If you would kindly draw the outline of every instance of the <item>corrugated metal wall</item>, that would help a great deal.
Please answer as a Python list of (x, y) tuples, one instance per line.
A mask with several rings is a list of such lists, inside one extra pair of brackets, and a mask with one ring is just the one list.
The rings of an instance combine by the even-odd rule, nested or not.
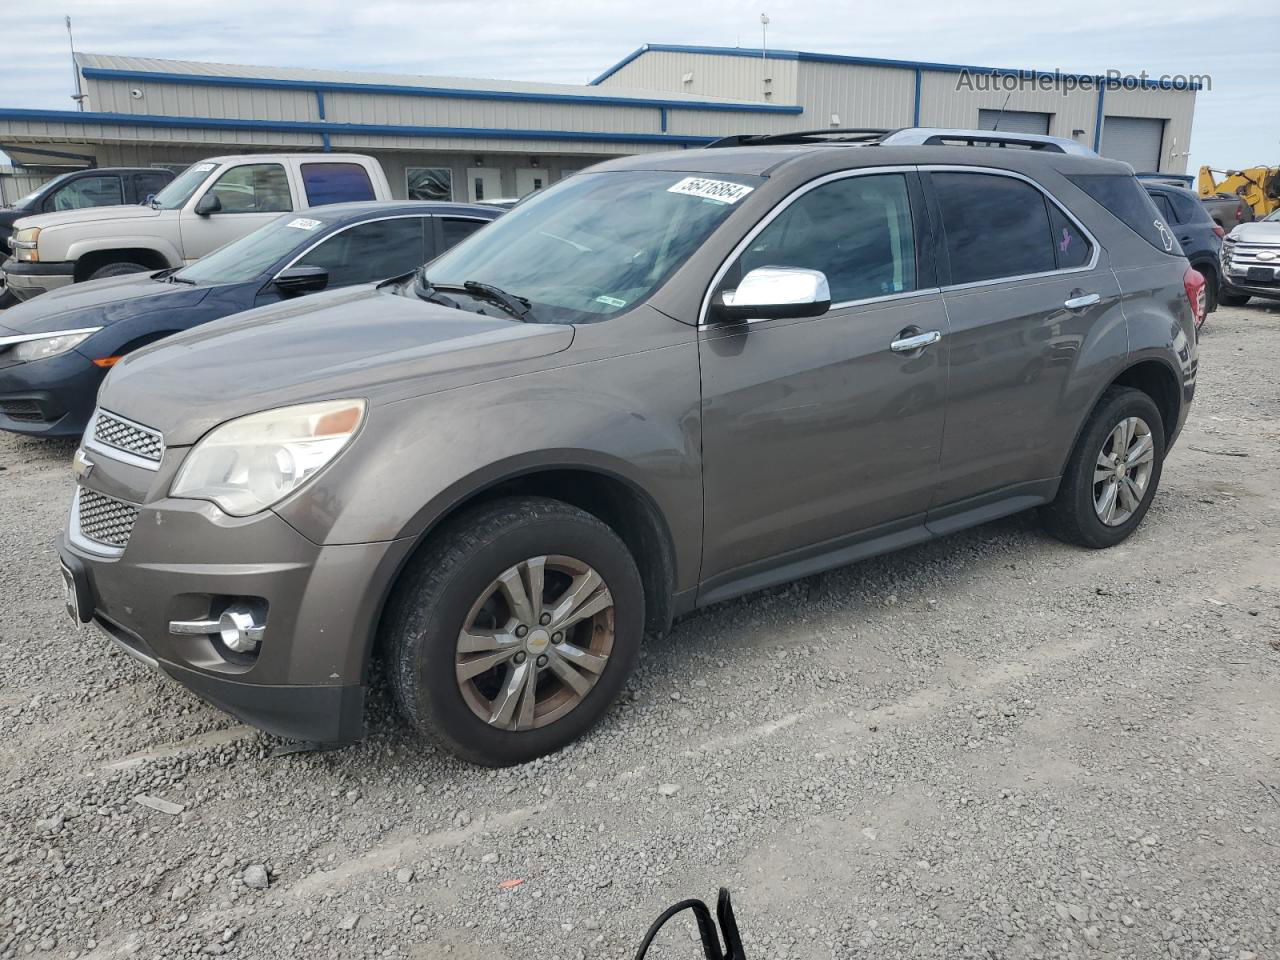
[[(603, 81), (602, 86), (659, 91), (741, 100), (791, 104), (797, 102), (797, 61), (780, 59), (650, 50), (626, 65)], [(685, 74), (693, 74), (688, 84), (684, 80)], [(771, 96), (765, 96), (765, 90), (773, 91)]]

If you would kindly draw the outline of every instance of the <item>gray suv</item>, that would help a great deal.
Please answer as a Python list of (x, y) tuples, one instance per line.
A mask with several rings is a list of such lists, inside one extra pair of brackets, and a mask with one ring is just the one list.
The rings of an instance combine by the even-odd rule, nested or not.
[(1129, 536), (1145, 516), (1194, 394), (1203, 285), (1126, 164), (1067, 153), (945, 145), (894, 146), (871, 135), (737, 138), (729, 146), (612, 160), (543, 191), (411, 276), (266, 307), (195, 328), (125, 357), (109, 374), (75, 465), (79, 483), (60, 550), (70, 612), (221, 708), (281, 737), (338, 743), (361, 737), (371, 657), (382, 656), (401, 711), (424, 736), (479, 764), (517, 764), (566, 745), (598, 722), (625, 684), (643, 640), (694, 609), (1037, 506), (1054, 535), (1089, 548), (1110, 547)]

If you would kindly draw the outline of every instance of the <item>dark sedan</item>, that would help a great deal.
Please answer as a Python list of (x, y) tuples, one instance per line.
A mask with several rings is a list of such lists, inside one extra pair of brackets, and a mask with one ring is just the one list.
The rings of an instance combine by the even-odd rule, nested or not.
[(426, 202), (363, 202), (327, 206), (285, 216), (181, 269), (108, 278), (67, 286), (0, 313), (0, 429), (32, 435), (79, 436), (95, 406), (97, 390), (109, 367), (129, 351), (193, 326), (309, 292), (371, 282), (412, 271), (503, 213), (500, 209), (479, 205)]
[(1184, 253), (1192, 266), (1205, 277), (1205, 309), (1202, 321), (1207, 314), (1216, 310), (1221, 292), (1220, 253), (1224, 231), (1213, 219), (1193, 191), (1167, 183), (1144, 180), (1143, 185), (1167, 223), (1173, 228)]

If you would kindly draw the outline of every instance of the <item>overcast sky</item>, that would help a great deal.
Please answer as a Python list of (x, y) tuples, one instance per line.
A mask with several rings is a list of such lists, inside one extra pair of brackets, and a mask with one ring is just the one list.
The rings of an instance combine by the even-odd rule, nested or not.
[(71, 14), (79, 51), (237, 63), (584, 83), (645, 42), (759, 46), (761, 11), (770, 14), (770, 47), (871, 56), (1090, 73), (1105, 71), (1210, 74), (1213, 87), (1198, 94), (1189, 169), (1280, 163), (1280, 61), (1280, 4), (1261, 3), (1224, 17), (1215, 16), (1211, 5), (1173, 0), (1073, 0), (1067, 14), (1036, 3), (987, 0), (980, 9), (950, 0), (919, 0), (912, 4), (856, 4), (843, 0), (814, 0), (793, 6), (736, 0), (656, 0), (618, 5), (581, 0), (409, 2), (402, 0), (310, 0), (304, 4), (266, 0), (220, 0), (200, 6), (123, 0), (6, 0), (0, 24), (0, 107), (72, 109), (72, 79), (63, 14)]

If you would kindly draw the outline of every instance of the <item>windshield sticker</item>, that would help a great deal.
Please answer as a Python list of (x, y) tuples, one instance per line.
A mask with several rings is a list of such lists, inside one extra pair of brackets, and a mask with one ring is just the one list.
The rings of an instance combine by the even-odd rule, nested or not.
[(754, 188), (747, 185), (699, 177), (688, 177), (668, 188), (668, 192), (684, 194), (724, 204), (734, 204), (751, 192)]
[(208, 172), (216, 168), (216, 164), (212, 163), (202, 163), (195, 166), (194, 169), (197, 172)]
[(307, 218), (296, 218), (288, 223), (287, 226), (304, 230), (312, 230), (321, 225), (321, 221)]
[(626, 307), (627, 301), (604, 295), (602, 295), (595, 298), (595, 301), (607, 305), (617, 307)]

